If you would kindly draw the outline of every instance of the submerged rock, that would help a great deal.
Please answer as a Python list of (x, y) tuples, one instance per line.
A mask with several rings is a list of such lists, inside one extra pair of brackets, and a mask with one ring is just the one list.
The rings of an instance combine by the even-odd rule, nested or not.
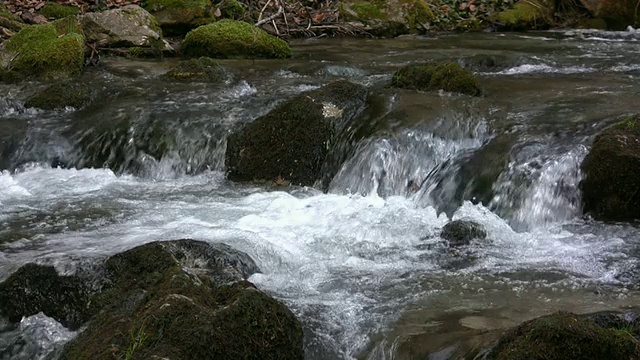
[(591, 214), (594, 218), (604, 220), (627, 220), (640, 219), (640, 179), (638, 175), (640, 171), (640, 116), (637, 115), (605, 130), (595, 138), (591, 149), (582, 164), (582, 170), (584, 174), (582, 185), (584, 212)]
[(267, 114), (248, 124), (228, 137), (225, 158), (227, 177), (235, 181), (256, 181), (260, 180), (286, 182), (296, 185), (312, 186), (318, 181), (323, 189), (327, 189), (330, 181), (352, 149), (356, 140), (367, 134), (358, 134), (361, 125), (354, 121), (364, 108), (368, 94), (365, 87), (345, 81), (338, 81), (322, 88), (304, 93), (280, 105)]
[(514, 4), (513, 8), (496, 14), (491, 15), (488, 19), (496, 24), (500, 28), (508, 30), (520, 30), (541, 29), (548, 28), (553, 21), (553, 17), (555, 6), (555, 0), (529, 0), (527, 1), (521, 1)]
[(21, 119), (0, 119), (0, 171), (5, 170), (13, 170), (14, 165), (13, 157), (16, 151), (22, 142), (26, 138), (27, 126), (27, 122)]
[(608, 28), (612, 30), (623, 30), (630, 26), (637, 27), (640, 23), (640, 14), (638, 11), (638, 0), (580, 0), (581, 4), (591, 13), (594, 18), (603, 19), (606, 23)]
[(198, 58), (192, 59), (183, 62), (168, 72), (165, 76), (173, 80), (187, 81), (218, 82), (222, 82), (228, 79), (229, 75), (222, 66), (221, 66), (213, 59), (206, 57), (202, 57)]
[(513, 359), (542, 360), (564, 360), (568, 359), (577, 360), (606, 359), (611, 360), (622, 360), (637, 359), (640, 355), (640, 348), (636, 339), (626, 330), (608, 329), (599, 326), (589, 319), (573, 314), (560, 312), (555, 314), (541, 317), (524, 323), (506, 333), (484, 359), (489, 360), (509, 360)]
[(267, 359), (303, 359), (301, 324), (292, 313), (281, 303), (258, 290), (251, 284), (243, 280), (258, 269), (249, 257), (224, 245), (214, 245), (192, 240), (150, 243), (116, 255), (108, 259), (105, 264), (107, 275), (113, 283), (113, 287), (92, 300), (104, 305), (102, 312), (92, 319), (86, 330), (65, 347), (61, 359), (76, 359), (81, 358), (104, 359), (135, 354), (135, 358), (208, 359), (256, 358)]
[(450, 246), (458, 246), (467, 245), (474, 239), (484, 239), (488, 236), (483, 226), (473, 221), (467, 220), (455, 220), (446, 224), (443, 228), (440, 236), (449, 242)]
[(74, 18), (68, 18), (52, 23), (31, 26), (24, 28), (4, 43), (0, 52), (0, 67), (8, 69), (24, 76), (31, 76), (47, 78), (66, 77), (78, 73), (82, 70), (84, 58), (84, 37), (78, 27)]
[(365, 30), (375, 36), (388, 37), (393, 37), (404, 34), (413, 33), (425, 33), (429, 28), (429, 24), (436, 18), (428, 4), (423, 0), (398, 0), (384, 1), (348, 0), (340, 3), (339, 9), (339, 13), (343, 19), (353, 22), (360, 22), (365, 26)]
[(160, 26), (166, 35), (183, 35), (192, 29), (215, 21), (215, 18), (212, 13), (210, 0), (149, 0), (144, 3), (145, 9), (152, 13), (157, 19)]
[(188, 33), (182, 44), (182, 53), (188, 57), (199, 57), (204, 56), (214, 58), (286, 58), (291, 56), (291, 50), (286, 42), (274, 36), (270, 35), (260, 28), (245, 22), (225, 19), (208, 25), (202, 26)]
[(121, 8), (95, 13), (89, 13), (81, 17), (81, 23), (88, 42), (99, 44), (101, 47), (114, 48), (133, 48), (132, 53), (138, 55), (159, 56), (162, 52), (174, 50), (162, 38), (162, 32), (155, 18), (148, 12), (142, 8), (136, 5), (128, 5)]
[(63, 109), (66, 107), (72, 107), (78, 109), (90, 103), (94, 97), (94, 91), (86, 83), (75, 81), (64, 81), (49, 86), (27, 99), (25, 103), (25, 107), (33, 107), (46, 110)]
[(463, 68), (459, 64), (452, 62), (445, 62), (441, 63), (433, 62), (425, 62), (427, 63), (414, 64), (406, 66), (395, 72), (392, 79), (392, 86), (398, 88), (402, 88), (425, 91), (438, 90), (442, 90), (452, 92), (456, 92), (469, 95), (479, 96), (482, 92), (477, 81), (471, 72)]

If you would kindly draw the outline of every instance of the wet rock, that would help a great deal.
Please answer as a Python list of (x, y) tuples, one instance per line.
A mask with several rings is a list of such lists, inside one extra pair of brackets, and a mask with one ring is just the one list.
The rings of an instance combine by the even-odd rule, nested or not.
[(592, 321), (574, 314), (560, 312), (555, 314), (538, 318), (524, 323), (506, 333), (498, 342), (485, 358), (489, 360), (528, 359), (563, 360), (567, 359), (582, 360), (600, 359), (621, 360), (636, 359), (640, 354), (640, 346), (630, 333), (620, 330), (613, 330), (602, 328)]
[(66, 107), (72, 107), (78, 109), (90, 103), (93, 99), (95, 95), (93, 89), (85, 83), (73, 80), (71, 81), (65, 81), (56, 83), (45, 88), (41, 91), (28, 98), (25, 103), (25, 107), (33, 107), (46, 110), (63, 109)]
[(366, 88), (346, 81), (338, 81), (322, 88), (304, 93), (280, 105), (266, 115), (259, 118), (228, 136), (225, 158), (227, 177), (235, 181), (287, 181), (294, 185), (313, 186), (317, 181), (325, 191), (341, 164), (352, 151), (356, 141), (366, 135), (357, 131), (364, 125), (357, 122), (359, 113), (364, 109), (368, 94)]
[(521, 1), (514, 4), (513, 8), (496, 14), (490, 15), (488, 19), (498, 26), (499, 29), (510, 30), (519, 30), (542, 29), (548, 28), (553, 22), (555, 3), (553, 0), (533, 0), (529, 1)]
[(584, 212), (591, 214), (595, 219), (620, 221), (640, 219), (640, 179), (638, 175), (640, 171), (640, 116), (633, 116), (616, 125), (605, 130), (595, 138), (591, 149), (582, 164), (582, 170), (584, 174), (582, 185)]
[(486, 231), (483, 226), (473, 221), (467, 220), (455, 220), (446, 224), (443, 228), (440, 236), (449, 242), (450, 246), (458, 246), (467, 245), (474, 239), (485, 239), (487, 235)]
[(395, 72), (393, 76), (391, 86), (398, 88), (402, 88), (425, 91), (440, 90), (478, 96), (482, 93), (479, 84), (471, 72), (462, 68), (459, 64), (452, 62), (445, 62), (441, 63), (433, 62), (425, 62), (427, 63), (414, 64), (406, 66)]
[(145, 9), (152, 13), (156, 18), (160, 27), (166, 35), (183, 35), (192, 29), (215, 21), (215, 18), (212, 13), (210, 1), (204, 0), (149, 0), (145, 2)]
[(228, 79), (230, 76), (225, 69), (214, 60), (206, 57), (200, 57), (202, 58), (191, 59), (183, 62), (168, 72), (165, 76), (173, 80), (186, 81), (194, 81), (220, 83)]
[(88, 42), (99, 44), (101, 47), (116, 48), (132, 48), (132, 54), (137, 55), (159, 56), (162, 52), (169, 51), (174, 51), (167, 42), (162, 39), (162, 32), (155, 18), (148, 12), (142, 8), (136, 5), (128, 5), (121, 8), (95, 13), (89, 13), (82, 16), (80, 21), (84, 32)]
[(77, 328), (90, 318), (93, 311), (89, 301), (92, 294), (90, 290), (81, 279), (75, 276), (60, 276), (53, 267), (33, 264), (27, 264), (10, 276), (7, 280), (0, 284), (0, 315), (7, 318), (13, 322), (19, 322), (22, 317), (36, 314), (42, 312), (68, 327), (73, 329)]
[(591, 14), (595, 18), (603, 19), (606, 23), (608, 28), (612, 30), (623, 30), (630, 26), (638, 26), (640, 23), (640, 15), (638, 12), (638, 2), (635, 0), (580, 0), (581, 3)]
[(155, 242), (138, 247), (111, 257), (105, 263), (108, 276), (113, 282), (113, 287), (93, 300), (104, 305), (103, 311), (88, 323), (87, 329), (65, 347), (61, 359), (91, 358), (98, 359), (132, 356), (143, 359), (161, 358), (190, 359), (248, 359), (252, 358), (271, 359), (303, 359), (301, 325), (292, 313), (281, 303), (258, 290), (251, 284), (242, 280), (258, 269), (249, 257), (224, 245), (217, 246), (193, 240), (180, 240), (169, 242)]
[(23, 29), (2, 44), (2, 50), (0, 50), (0, 68), (11, 69), (11, 71), (23, 76), (46, 78), (66, 77), (78, 73), (82, 70), (84, 58), (84, 37), (72, 17), (52, 23), (27, 27)]
[(429, 28), (429, 24), (436, 18), (428, 4), (422, 0), (394, 0), (381, 2), (379, 1), (351, 0), (342, 2), (339, 7), (340, 16), (347, 21), (363, 23), (364, 30), (375, 36), (386, 37), (393, 37), (410, 33), (425, 33)]
[(21, 119), (12, 119), (0, 119), (0, 171), (5, 170), (12, 170), (15, 165), (13, 159), (15, 153), (26, 136), (27, 130), (27, 122)]
[(291, 50), (286, 42), (274, 36), (270, 35), (263, 30), (246, 22), (225, 19), (208, 25), (202, 26), (188, 33), (182, 44), (182, 51), (185, 56), (190, 57), (233, 58), (286, 58), (291, 56)]
[(473, 72), (497, 72), (519, 64), (517, 62), (505, 55), (498, 55), (480, 54), (463, 58), (459, 60), (461, 66)]
[(80, 9), (77, 7), (68, 5), (64, 5), (49, 1), (44, 3), (44, 5), (39, 11), (40, 14), (47, 18), (52, 19), (61, 19), (70, 16), (74, 16), (80, 14)]

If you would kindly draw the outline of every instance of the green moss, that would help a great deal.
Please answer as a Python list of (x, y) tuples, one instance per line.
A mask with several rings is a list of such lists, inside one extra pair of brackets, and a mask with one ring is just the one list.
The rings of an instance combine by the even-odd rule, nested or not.
[(426, 91), (435, 90), (441, 90), (479, 96), (482, 92), (473, 74), (456, 63), (452, 62), (437, 63), (435, 62), (426, 62), (428, 63), (415, 64), (407, 66), (399, 70), (393, 75), (392, 82), (393, 87), (403, 88)]
[(194, 28), (215, 21), (210, 9), (210, 2), (207, 0), (145, 0), (144, 8), (153, 14), (157, 19), (165, 34), (170, 35), (181, 35)]
[(585, 360), (598, 359), (621, 360), (637, 359), (640, 354), (638, 343), (629, 333), (602, 328), (590, 320), (568, 313), (558, 313), (552, 315), (541, 317), (524, 323), (505, 335), (487, 356), (487, 360), (511, 360), (516, 359), (543, 360)]
[(49, 86), (28, 99), (25, 103), (25, 107), (33, 107), (47, 110), (60, 109), (64, 108), (68, 106), (78, 109), (90, 103), (93, 97), (91, 89), (85, 84), (74, 81), (67, 81), (54, 84)]
[(223, 0), (217, 5), (221, 11), (222, 17), (226, 18), (235, 19), (237, 20), (242, 18), (245, 13), (245, 9), (243, 5), (239, 1), (235, 0)]
[(542, 1), (530, 0), (532, 1), (522, 1), (515, 4), (512, 9), (507, 10), (491, 16), (488, 18), (492, 21), (496, 22), (501, 26), (506, 28), (515, 30), (519, 29), (542, 28), (547, 27), (549, 22), (549, 13), (554, 7), (547, 4), (544, 0)]
[(26, 75), (43, 77), (47, 78), (71, 75), (80, 72), (83, 66), (84, 54), (84, 38), (81, 34), (74, 32), (76, 28), (73, 21), (63, 21), (63, 22), (32, 26), (25, 28), (6, 41), (6, 49), (17, 54), (11, 65), (12, 70)]
[(424, 0), (413, 0), (413, 1), (405, 5), (407, 8), (405, 15), (406, 20), (409, 27), (409, 32), (417, 32), (420, 27), (424, 24), (429, 23), (433, 21), (435, 17), (431, 9)]
[(291, 56), (291, 50), (285, 41), (268, 34), (263, 30), (245, 22), (224, 19), (212, 24), (202, 26), (188, 33), (181, 45), (183, 54), (188, 57), (199, 57), (203, 56), (215, 58), (285, 58)]
[(182, 63), (167, 73), (166, 76), (173, 80), (205, 81), (208, 82), (223, 82), (228, 76), (225, 70), (213, 59), (205, 57), (195, 59), (191, 59)]
[(605, 20), (601, 19), (585, 19), (577, 23), (576, 28), (581, 29), (591, 29), (606, 30), (607, 28), (607, 24)]
[(52, 18), (59, 19), (64, 18), (70, 16), (79, 15), (80, 9), (74, 6), (63, 5), (52, 2), (46, 2), (39, 13), (48, 18)]

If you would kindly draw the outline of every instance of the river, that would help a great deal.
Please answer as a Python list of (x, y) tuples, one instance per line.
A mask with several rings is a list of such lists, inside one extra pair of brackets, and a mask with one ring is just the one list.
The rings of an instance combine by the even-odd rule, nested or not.
[[(562, 31), (527, 33), (438, 34), (389, 40), (357, 39), (293, 40), (294, 58), (287, 60), (221, 60), (231, 74), (227, 84), (172, 83), (159, 76), (177, 61), (104, 59), (101, 68), (88, 70), (85, 77), (114, 93), (83, 110), (41, 111), (21, 106), (36, 84), (0, 85), (0, 121), (25, 121), (28, 135), (10, 159), (16, 170), (0, 173), (0, 281), (25, 262), (52, 264), (62, 273), (71, 273), (78, 265), (152, 241), (188, 238), (225, 243), (249, 254), (263, 271), (248, 279), (289, 306), (304, 324), (306, 359), (426, 359), (445, 359), (475, 347), (483, 331), (504, 328), (559, 309), (580, 312), (623, 309), (638, 305), (638, 250), (640, 231), (636, 225), (604, 223), (581, 216), (580, 166), (595, 135), (622, 115), (640, 112), (640, 32)], [(344, 78), (376, 90), (375, 111), (381, 130), (362, 142), (331, 183), (329, 193), (310, 188), (232, 183), (224, 179), (225, 134), (299, 93)], [(54, 166), (61, 163), (78, 163), (91, 154), (77, 154), (64, 134), (71, 121), (116, 121), (124, 117), (165, 123), (181, 139), (163, 159), (148, 159), (134, 169), (77, 169)], [(477, 98), (439, 92), (423, 93), (385, 88), (393, 72), (404, 64), (431, 59), (457, 61), (474, 71), (486, 94)], [(49, 318), (36, 315), (0, 335), (0, 359), (44, 359), (74, 335)], [(488, 238), (454, 250), (446, 246), (438, 233), (450, 218), (470, 218), (486, 226)], [(421, 187), (406, 186), (411, 180)]]

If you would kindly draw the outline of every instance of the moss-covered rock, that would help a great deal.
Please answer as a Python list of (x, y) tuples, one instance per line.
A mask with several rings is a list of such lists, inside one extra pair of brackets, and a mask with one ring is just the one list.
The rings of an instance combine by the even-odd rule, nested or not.
[(78, 109), (90, 103), (94, 97), (94, 91), (86, 83), (75, 81), (63, 81), (49, 86), (27, 99), (25, 103), (25, 107), (33, 107), (46, 110), (63, 109), (66, 107), (72, 107)]
[(265, 31), (246, 22), (224, 19), (212, 24), (202, 26), (188, 33), (182, 44), (182, 51), (185, 56), (190, 57), (233, 58), (285, 58), (291, 56), (291, 50), (286, 42), (265, 32)]
[(636, 27), (640, 25), (640, 13), (638, 10), (638, 0), (581, 0), (582, 5), (596, 18), (603, 19), (606, 23), (608, 28), (614, 30), (623, 30), (630, 26)]
[(42, 312), (58, 321), (67, 327), (74, 329), (82, 325), (92, 314), (92, 308), (89, 300), (92, 294), (89, 287), (79, 278), (75, 276), (60, 276), (53, 267), (33, 264), (27, 264), (10, 276), (7, 280), (0, 284), (0, 314), (12, 322), (19, 322), (23, 316), (29, 316)]
[(186, 60), (165, 74), (169, 79), (181, 81), (190, 81), (213, 82), (217, 83), (222, 82), (228, 79), (229, 75), (226, 70), (213, 59), (205, 57)]
[(597, 219), (608, 220), (625, 220), (640, 219), (640, 179), (638, 175), (640, 171), (640, 115), (629, 118), (616, 125), (605, 130), (595, 138), (591, 149), (582, 164), (582, 170), (584, 174), (582, 185), (584, 211)]
[(80, 9), (74, 6), (64, 5), (53, 2), (46, 2), (39, 12), (44, 16), (48, 18), (59, 19), (65, 18), (65, 17), (78, 15), (80, 13)]
[(489, 16), (488, 19), (496, 24), (500, 28), (508, 30), (519, 30), (542, 29), (548, 28), (553, 22), (553, 17), (555, 6), (555, 0), (528, 0), (517, 2), (511, 9)]
[(577, 360), (607, 359), (612, 360), (623, 360), (636, 359), (640, 357), (640, 349), (638, 343), (631, 334), (625, 331), (602, 328), (589, 319), (568, 313), (557, 313), (552, 315), (541, 317), (524, 323), (504, 335), (486, 357), (487, 360), (564, 360), (568, 359)]
[(579, 29), (587, 29), (606, 30), (608, 27), (607, 22), (603, 19), (583, 19), (576, 23), (575, 27)]
[[(318, 89), (304, 93), (280, 105), (267, 114), (248, 124), (228, 137), (225, 161), (228, 179), (236, 181), (270, 181), (287, 182), (294, 185), (312, 186), (318, 181), (324, 191), (358, 139), (359, 135), (357, 131), (362, 125), (357, 122), (358, 116), (364, 108), (368, 94), (364, 87), (344, 81), (339, 81)], [(341, 137), (353, 137), (344, 142)]]
[(392, 82), (393, 87), (425, 91), (436, 90), (441, 90), (477, 96), (482, 94), (479, 84), (471, 72), (463, 68), (459, 64), (452, 62), (445, 62), (441, 63), (433, 62), (425, 62), (427, 63), (414, 64), (403, 67), (393, 75)]
[(443, 228), (440, 236), (449, 242), (450, 246), (456, 246), (467, 245), (474, 239), (485, 239), (487, 235), (486, 231), (483, 226), (473, 221), (467, 220), (455, 220), (446, 224)]
[(121, 8), (95, 13), (84, 14), (80, 19), (85, 36), (89, 42), (98, 44), (102, 47), (113, 48), (131, 48), (139, 56), (160, 56), (164, 52), (169, 52), (173, 50), (167, 42), (163, 40), (161, 30), (155, 18), (147, 11), (136, 5), (128, 5)]
[(234, 19), (237, 20), (242, 19), (245, 13), (245, 8), (239, 1), (235, 0), (222, 0), (216, 3), (217, 8), (220, 9), (221, 15), (224, 18)]
[(388, 37), (393, 37), (404, 34), (411, 33), (424, 33), (429, 29), (429, 25), (435, 18), (431, 9), (427, 3), (423, 0), (394, 0), (390, 1), (374, 0), (352, 0), (343, 2), (339, 6), (340, 15), (344, 20), (360, 22), (366, 26), (365, 30), (375, 36)]
[(211, 23), (216, 20), (211, 11), (211, 5), (209, 0), (147, 0), (144, 7), (155, 16), (165, 35), (184, 35), (189, 31), (199, 26)]
[(14, 155), (20, 145), (26, 137), (27, 131), (27, 123), (25, 120), (21, 119), (2, 118), (0, 121), (0, 171), (5, 170), (13, 170), (14, 165)]
[(4, 48), (0, 55), (0, 62), (2, 66), (25, 76), (33, 76), (46, 78), (65, 77), (78, 73), (82, 70), (84, 57), (84, 37), (79, 31), (73, 18), (69, 18), (48, 24), (31, 26), (24, 28), (3, 44)]
[(147, 359), (160, 358), (183, 359), (303, 359), (302, 330), (297, 319), (284, 305), (256, 289), (253, 285), (243, 280), (258, 269), (246, 254), (238, 252), (224, 245), (214, 245), (191, 240), (146, 244), (109, 258), (105, 264), (106, 273), (113, 283), (113, 287), (92, 300), (103, 305), (103, 311), (89, 322), (87, 329), (65, 347), (61, 359), (111, 359), (115, 357)]

